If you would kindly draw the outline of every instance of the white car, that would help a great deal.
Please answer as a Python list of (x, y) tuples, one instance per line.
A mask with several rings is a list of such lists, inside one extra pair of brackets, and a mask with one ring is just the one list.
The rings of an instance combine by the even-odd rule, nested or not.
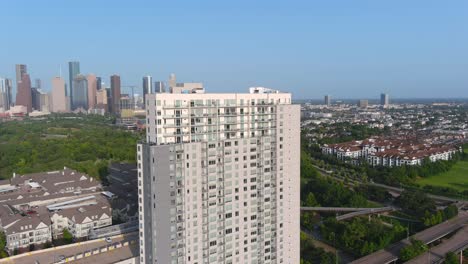
[(112, 241), (112, 239), (110, 237), (106, 237), (105, 240), (107, 243), (111, 243)]

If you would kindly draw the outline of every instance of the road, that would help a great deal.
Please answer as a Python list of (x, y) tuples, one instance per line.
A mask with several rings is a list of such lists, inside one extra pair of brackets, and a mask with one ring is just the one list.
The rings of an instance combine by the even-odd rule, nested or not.
[[(41, 264), (49, 264), (53, 263), (58, 260), (59, 256), (63, 255), (64, 257), (70, 256), (89, 250), (105, 246), (109, 244), (103, 239), (98, 239), (64, 246), (48, 249), (27, 253), (22, 254), (14, 257), (0, 260), (0, 264), (33, 264), (36, 260)], [(112, 237), (112, 243), (128, 241), (134, 240), (138, 240), (138, 233), (130, 233), (132, 234), (121, 235)], [(116, 251), (124, 250), (122, 248)], [(102, 253), (105, 254), (111, 254), (107, 253)], [(87, 262), (90, 263), (95, 263), (93, 262)]]
[(91, 256), (86, 258), (70, 262), (68, 263), (77, 264), (88, 264), (92, 263), (107, 264), (111, 264), (128, 259), (135, 257), (139, 255), (139, 251), (138, 244), (133, 244), (128, 246), (115, 250), (109, 252)]
[[(444, 236), (457, 230), (463, 227), (468, 223), (468, 212), (460, 212), (458, 216), (450, 220), (424, 230), (418, 233), (413, 236), (415, 239), (420, 240), (427, 244), (439, 239)], [(389, 263), (398, 259), (399, 253), (401, 249), (410, 243), (408, 239), (404, 239), (396, 243), (385, 249), (383, 249), (352, 262), (352, 263), (357, 264), (371, 264), (375, 263), (382, 264)]]
[(446, 253), (451, 252), (456, 252), (464, 248), (468, 247), (468, 226), (466, 226), (460, 230), (452, 237), (441, 244), (431, 249), (427, 252), (419, 256), (414, 259), (405, 263), (417, 264), (436, 263), (440, 263), (440, 261), (444, 259)]

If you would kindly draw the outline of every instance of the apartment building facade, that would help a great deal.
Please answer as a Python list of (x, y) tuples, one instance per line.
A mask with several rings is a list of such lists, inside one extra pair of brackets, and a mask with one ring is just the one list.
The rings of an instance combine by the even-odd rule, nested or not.
[(291, 94), (267, 89), (253, 89), (247, 94), (210, 94), (198, 89), (181, 93), (163, 93), (146, 95), (147, 125), (147, 142), (138, 144), (139, 215), (140, 225), (140, 263), (287, 263), (295, 264), (300, 262), (299, 220), (300, 216), (300, 155), (300, 106), (291, 104)]

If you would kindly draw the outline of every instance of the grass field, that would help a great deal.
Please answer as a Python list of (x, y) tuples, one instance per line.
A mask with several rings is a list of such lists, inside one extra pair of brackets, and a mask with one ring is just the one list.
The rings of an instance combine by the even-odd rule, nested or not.
[(423, 185), (431, 185), (438, 186), (451, 187), (461, 191), (468, 190), (468, 161), (459, 161), (454, 165), (450, 171), (436, 175), (426, 178), (421, 178), (416, 182)]

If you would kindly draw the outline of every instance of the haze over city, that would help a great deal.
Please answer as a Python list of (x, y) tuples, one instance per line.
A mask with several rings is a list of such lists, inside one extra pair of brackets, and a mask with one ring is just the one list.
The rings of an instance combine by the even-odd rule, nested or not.
[(250, 86), (264, 86), (291, 92), (294, 98), (320, 98), (325, 94), (330, 94), (335, 98), (377, 98), (380, 92), (386, 92), (397, 98), (446, 97), (455, 98), (468, 97), (468, 21), (466, 1), (264, 1), (111, 1), (82, 1), (75, 3), (53, 0), (45, 3), (38, 1), (8, 1), (2, 4), (0, 27), (5, 36), (0, 49), (0, 77), (14, 77), (15, 63), (27, 64), (32, 78), (41, 78), (45, 91), (50, 90), (50, 79), (58, 74), (62, 65), (62, 76), (66, 75), (68, 61), (80, 60), (82, 72), (106, 76), (120, 74), (123, 85), (140, 85), (142, 75), (148, 74), (165, 81), (173, 71), (188, 81), (202, 81), (212, 92), (243, 91)]
[(0, 263), (17, 264), (155, 264), (387, 264), (468, 263), (468, 207), (468, 1), (361, 1), (273, 1), (122, 1), (40, 1), (26, 0), (4, 2), (0, 7), (0, 155)]

